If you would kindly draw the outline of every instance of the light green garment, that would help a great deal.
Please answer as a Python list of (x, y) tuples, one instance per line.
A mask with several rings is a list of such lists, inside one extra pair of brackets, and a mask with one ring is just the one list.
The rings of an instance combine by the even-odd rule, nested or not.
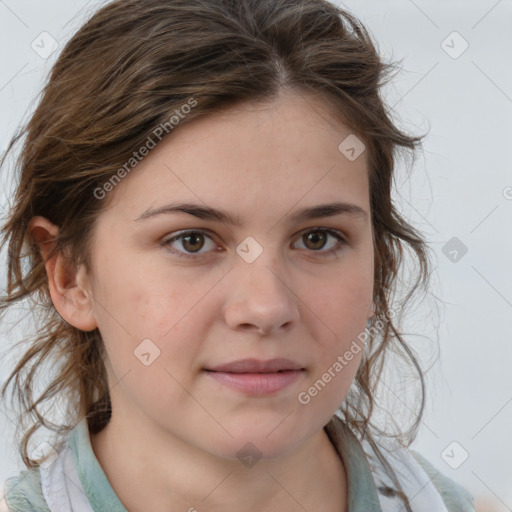
[[(360, 442), (338, 417), (334, 416), (325, 428), (327, 435), (342, 458), (346, 471), (348, 482), (348, 494), (349, 512), (382, 512), (379, 495), (367, 458)], [(86, 419), (82, 419), (70, 433), (68, 442), (78, 476), (85, 494), (94, 512), (128, 512), (112, 488), (92, 449)], [(49, 509), (43, 495), (39, 467), (21, 472), (19, 476), (8, 479), (6, 483), (6, 500), (11, 512), (58, 512)], [(430, 478), (443, 500), (449, 512), (474, 512), (473, 499), (465, 489), (436, 470), (431, 464), (418, 454), (410, 451)], [(392, 498), (397, 500), (397, 510), (401, 509), (397, 498)]]

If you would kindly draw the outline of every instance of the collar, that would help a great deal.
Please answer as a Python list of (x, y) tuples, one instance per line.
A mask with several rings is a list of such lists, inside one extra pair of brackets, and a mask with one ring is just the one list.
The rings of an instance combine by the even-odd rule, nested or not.
[(91, 445), (88, 427), (87, 418), (83, 418), (71, 432), (69, 439), (69, 444), (77, 472), (84, 491), (94, 512), (128, 512), (114, 491), (95, 455)]
[(334, 415), (324, 428), (331, 442), (340, 456), (343, 462), (347, 476), (348, 486), (348, 511), (382, 512), (378, 494), (367, 458), (362, 446), (358, 440), (352, 432), (337, 415)]

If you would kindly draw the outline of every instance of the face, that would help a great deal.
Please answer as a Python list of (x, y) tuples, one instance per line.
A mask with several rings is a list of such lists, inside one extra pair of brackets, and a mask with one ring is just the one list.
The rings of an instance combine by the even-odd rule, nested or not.
[[(275, 101), (264, 104), (237, 106), (176, 128), (110, 192), (110, 206), (99, 215), (94, 231), (91, 257), (93, 271), (90, 285), (93, 313), (105, 344), (114, 413), (143, 429), (154, 429), (215, 455), (232, 458), (249, 441), (267, 458), (286, 454), (321, 430), (345, 398), (360, 363), (362, 343), (357, 340), (371, 314), (374, 262), (366, 153), (351, 162), (337, 147), (351, 132), (346, 126), (331, 123), (327, 107), (314, 97), (283, 93)], [(251, 368), (219, 368), (223, 365), (248, 358), (264, 362), (278, 358), (290, 360), (275, 367)], [(305, 210), (334, 202), (354, 205), (311, 216), (297, 216)], [(205, 209), (223, 211), (231, 217), (219, 219)], [(187, 202), (189, 213), (170, 209)]]

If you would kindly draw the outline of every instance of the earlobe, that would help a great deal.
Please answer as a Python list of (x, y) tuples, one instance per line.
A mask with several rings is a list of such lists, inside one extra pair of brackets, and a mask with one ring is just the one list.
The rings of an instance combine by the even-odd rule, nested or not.
[(51, 298), (55, 307), (60, 315), (66, 322), (83, 331), (91, 331), (98, 327), (92, 308), (92, 296), (90, 292), (83, 284), (83, 267), (74, 268), (68, 256), (60, 251), (49, 257), (57, 242), (59, 228), (44, 217), (36, 216), (31, 219), (27, 230), (38, 245), (41, 256), (45, 264)]

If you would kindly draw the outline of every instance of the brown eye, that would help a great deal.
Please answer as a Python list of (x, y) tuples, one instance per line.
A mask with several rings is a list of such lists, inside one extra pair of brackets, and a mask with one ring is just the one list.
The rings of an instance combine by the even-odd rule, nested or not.
[(204, 244), (204, 237), (199, 233), (194, 232), (182, 237), (182, 244), (186, 251), (191, 252), (195, 252), (201, 249)]
[(210, 240), (211, 245), (210, 249), (216, 246), (210, 236), (200, 231), (185, 231), (162, 242), (163, 246), (169, 249), (169, 251), (181, 257), (188, 258), (193, 258), (197, 255), (199, 256), (209, 251), (201, 251), (205, 245), (205, 241)]
[[(205, 255), (215, 249), (216, 245), (212, 238), (204, 232), (195, 230), (196, 231), (184, 231), (172, 237), (162, 241), (161, 244), (165, 247), (172, 253), (180, 257), (191, 259), (198, 259), (201, 255)], [(303, 233), (299, 239), (303, 244), (308, 253), (318, 253), (318, 256), (328, 256), (341, 251), (343, 247), (348, 244), (342, 235), (335, 230), (315, 228)], [(335, 243), (328, 245), (330, 237)], [(211, 243), (208, 249), (208, 239)], [(206, 251), (202, 249), (206, 246)], [(323, 250), (326, 246), (328, 250)]]
[[(329, 255), (340, 251), (342, 246), (346, 245), (347, 243), (343, 237), (336, 231), (325, 229), (314, 229), (303, 233), (299, 240), (304, 244), (305, 248), (309, 250), (309, 252), (317, 252), (321, 255)], [(328, 242), (330, 236), (338, 242), (333, 244), (326, 250), (322, 250)]]
[(310, 232), (302, 236), (305, 243), (308, 248), (315, 250), (321, 249), (324, 247), (327, 240), (327, 237), (324, 232), (320, 231), (313, 231), (315, 232)]

